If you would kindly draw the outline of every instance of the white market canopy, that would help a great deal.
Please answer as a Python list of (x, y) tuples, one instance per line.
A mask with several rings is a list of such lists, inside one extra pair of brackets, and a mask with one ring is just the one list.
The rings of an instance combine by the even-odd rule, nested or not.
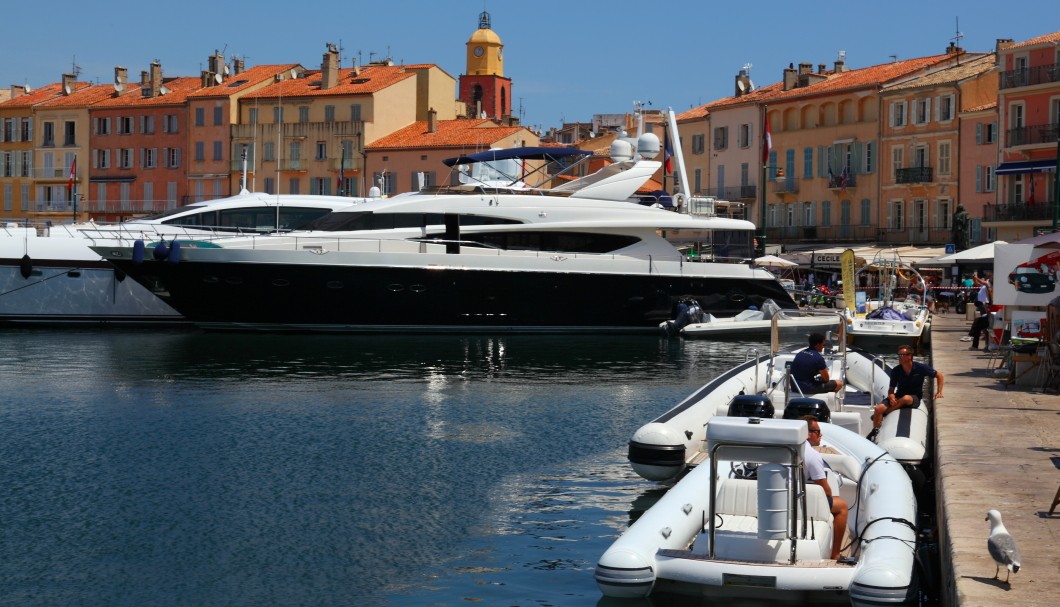
[(1000, 244), (1008, 244), (1004, 241), (994, 241), (956, 253), (944, 255), (938, 257), (917, 262), (915, 266), (947, 266), (965, 263), (985, 263), (993, 261), (995, 254), (995, 245)]
[(754, 259), (755, 265), (763, 267), (786, 267), (799, 265), (795, 262), (773, 255), (765, 255)]

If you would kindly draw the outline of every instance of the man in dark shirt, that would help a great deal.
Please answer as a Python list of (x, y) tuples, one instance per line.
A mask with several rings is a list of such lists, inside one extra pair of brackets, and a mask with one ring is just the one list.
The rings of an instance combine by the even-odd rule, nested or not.
[(820, 333), (814, 333), (809, 336), (809, 347), (797, 353), (792, 362), (790, 371), (792, 378), (803, 394), (811, 394), (840, 391), (843, 386), (842, 380), (831, 380), (826, 362), (821, 353), (826, 342), (825, 336)]
[(935, 378), (937, 386), (936, 399), (943, 397), (943, 389), (944, 379), (943, 374), (923, 363), (914, 361), (912, 348), (908, 346), (901, 346), (898, 351), (899, 365), (893, 368), (891, 372), (888, 396), (886, 400), (875, 407), (873, 415), (873, 428), (867, 438), (875, 439), (884, 416), (895, 410), (904, 407), (918, 407), (923, 397), (923, 385), (926, 377)]

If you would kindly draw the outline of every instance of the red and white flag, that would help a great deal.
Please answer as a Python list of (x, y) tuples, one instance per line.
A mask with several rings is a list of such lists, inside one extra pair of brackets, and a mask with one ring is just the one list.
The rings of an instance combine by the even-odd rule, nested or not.
[(765, 116), (765, 124), (763, 132), (762, 145), (762, 162), (763, 166), (767, 165), (769, 161), (769, 157), (772, 147), (772, 139), (768, 116)]
[(75, 156), (71, 163), (69, 176), (69, 180), (67, 186), (68, 193), (72, 192), (74, 185), (76, 174), (76, 158)]

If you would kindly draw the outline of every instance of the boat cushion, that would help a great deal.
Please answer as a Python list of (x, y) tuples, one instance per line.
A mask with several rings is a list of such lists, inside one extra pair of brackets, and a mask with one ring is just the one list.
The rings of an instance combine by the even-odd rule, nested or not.
[(718, 493), (716, 508), (716, 513), (735, 515), (757, 517), (757, 484), (756, 480), (734, 479), (728, 479), (722, 485)]

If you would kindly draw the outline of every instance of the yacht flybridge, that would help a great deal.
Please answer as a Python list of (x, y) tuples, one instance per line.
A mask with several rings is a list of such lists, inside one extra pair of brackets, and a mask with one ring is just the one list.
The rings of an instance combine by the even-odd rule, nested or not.
[[(333, 212), (299, 231), (261, 235), (179, 240), (151, 251), (143, 240), (124, 239), (99, 245), (94, 249), (196, 324), (211, 329), (346, 332), (435, 331), (544, 332), (657, 331), (659, 323), (671, 317), (677, 300), (692, 297), (707, 311), (730, 315), (771, 298), (783, 307), (796, 307), (788, 294), (768, 271), (751, 266), (753, 224), (742, 220), (670, 210), (647, 204), (637, 192), (660, 170), (658, 136), (643, 133), (637, 141), (618, 140), (612, 147), (613, 163), (596, 172), (550, 187), (527, 185), (524, 169), (537, 163), (570, 169), (558, 150), (496, 151), (453, 159), (447, 163), (462, 170), (458, 185), (431, 187)], [(706, 261), (690, 263), (665, 237), (672, 228), (705, 234), (715, 254)], [(679, 209), (695, 208), (686, 193), (674, 194)], [(676, 149), (681, 184), (687, 183), (680, 154)], [(676, 119), (669, 113), (670, 134), (676, 141)], [(474, 170), (478, 163), (487, 163), (488, 172)]]

